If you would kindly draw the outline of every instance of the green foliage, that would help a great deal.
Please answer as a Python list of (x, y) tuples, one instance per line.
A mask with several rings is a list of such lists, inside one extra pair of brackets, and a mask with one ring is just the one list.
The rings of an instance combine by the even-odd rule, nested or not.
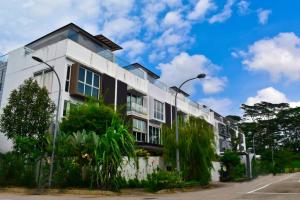
[(79, 104), (71, 106), (68, 116), (63, 119), (60, 126), (60, 130), (65, 133), (71, 134), (75, 132), (80, 131), (86, 130), (88, 132), (93, 131), (98, 135), (105, 134), (106, 130), (111, 124), (112, 118), (118, 118), (118, 113), (114, 112), (113, 108), (104, 104), (102, 100), (98, 101), (91, 100), (83, 104)]
[(49, 129), (52, 118), (55, 108), (55, 106), (48, 95), (48, 92), (46, 88), (41, 88), (36, 81), (30, 78), (23, 83), (19, 88), (12, 91), (9, 98), (8, 103), (3, 109), (3, 113), (0, 120), (1, 132), (5, 133), (8, 138), (13, 139), (15, 146), (17, 151), (27, 154), (34, 150), (42, 151), (44, 144), (44, 136), (45, 132)]
[(240, 157), (236, 152), (227, 150), (228, 151), (225, 151), (223, 155), (220, 159), (221, 163), (221, 168), (220, 172), (221, 180), (224, 181), (237, 181), (243, 179), (245, 179), (246, 172), (245, 165), (241, 163), (241, 161)]
[[(122, 166), (124, 156), (127, 156), (129, 160), (135, 156), (135, 141), (132, 135), (121, 121), (114, 118), (104, 134), (99, 135), (94, 132), (79, 131), (71, 135), (67, 134), (61, 134), (58, 138), (58, 148), (57, 152), (58, 156), (57, 166), (57, 170), (55, 174), (57, 185), (65, 187), (66, 186), (86, 186), (88, 182), (91, 188), (100, 188), (112, 190), (117, 190), (125, 183), (121, 178), (120, 170)], [(66, 175), (61, 179), (61, 175), (65, 172)]]
[(183, 187), (184, 183), (181, 176), (182, 175), (177, 172), (171, 172), (160, 170), (156, 172), (148, 175), (147, 178), (147, 189), (152, 192), (155, 192), (164, 189), (178, 188)]
[[(274, 104), (266, 102), (260, 102), (262, 103), (257, 103), (252, 106), (246, 105), (242, 105), (242, 109), (244, 110), (244, 117), (251, 120), (251, 122), (244, 122), (240, 126), (246, 137), (246, 142), (248, 147), (253, 147), (254, 142), (255, 153), (261, 156), (261, 161), (257, 162), (257, 175), (261, 174), (274, 173), (272, 174), (281, 173), (287, 171), (296, 171), (295, 167), (291, 166), (291, 163), (297, 162), (298, 158), (293, 155), (299, 155), (300, 151), (300, 107), (294, 108), (290, 108), (288, 104), (284, 103), (278, 104)], [(272, 148), (274, 153), (272, 154)]]
[(35, 163), (28, 160), (22, 156), (17, 154), (14, 152), (10, 152), (8, 153), (0, 156), (0, 186), (22, 186), (33, 187), (36, 185), (35, 180)]
[(251, 120), (251, 122), (245, 122), (241, 124), (241, 128), (246, 136), (246, 140), (247, 146), (252, 146), (252, 140), (254, 137), (255, 149), (257, 154), (261, 154), (271, 148), (279, 150), (285, 149), (292, 152), (300, 152), (300, 107), (294, 108), (289, 108), (289, 105), (285, 103), (278, 104), (274, 104), (266, 102), (260, 102), (262, 103), (257, 103), (252, 106), (246, 105), (242, 105), (242, 109), (244, 110), (244, 117)]
[[(196, 180), (204, 184), (208, 184), (211, 178), (212, 161), (215, 155), (214, 140), (214, 135), (212, 126), (207, 123), (204, 119), (191, 117), (187, 122), (180, 121), (179, 126), (179, 142), (180, 160), (182, 175), (185, 180)], [(176, 162), (175, 153), (176, 149), (175, 132), (175, 126), (171, 129), (165, 126), (162, 131), (162, 135), (164, 143), (164, 158), (167, 165), (170, 165), (174, 169), (176, 165), (175, 160)]]
[(120, 167), (122, 166), (123, 156), (127, 156), (129, 159), (135, 156), (135, 141), (132, 135), (123, 124), (121, 124), (117, 121), (112, 121), (112, 126), (108, 128), (105, 134), (101, 136), (100, 143), (100, 148), (102, 151), (100, 155), (99, 154), (101, 161), (100, 180), (103, 185), (105, 189), (119, 189), (119, 184), (118, 177), (120, 177)]

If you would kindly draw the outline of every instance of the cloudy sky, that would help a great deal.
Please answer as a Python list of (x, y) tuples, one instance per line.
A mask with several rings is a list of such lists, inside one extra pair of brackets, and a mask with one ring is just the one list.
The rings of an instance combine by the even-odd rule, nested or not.
[(125, 49), (117, 53), (118, 57), (127, 62), (139, 62), (161, 76), (161, 80), (171, 86), (180, 84), (184, 80), (203, 72), (207, 74), (207, 78), (201, 81), (195, 81), (183, 88), (191, 94), (193, 100), (207, 104), (222, 114), (240, 114), (239, 106), (243, 103), (252, 104), (260, 101), (281, 102), (289, 102), (294, 106), (299, 105), (300, 97), (300, 31), (299, 16), (300, 0), (150, 0), (25, 0), (0, 0), (0, 54), (4, 54), (68, 23), (73, 22), (94, 34), (102, 33), (122, 46)]

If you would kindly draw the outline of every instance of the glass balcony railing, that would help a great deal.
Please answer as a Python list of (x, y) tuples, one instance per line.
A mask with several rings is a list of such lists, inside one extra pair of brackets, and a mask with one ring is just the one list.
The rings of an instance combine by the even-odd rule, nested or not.
[(128, 102), (127, 105), (127, 111), (133, 111), (143, 114), (147, 114), (147, 110), (146, 107), (143, 106), (134, 102)]
[(8, 55), (7, 54), (5, 55), (0, 56), (0, 66), (8, 64), (7, 63)]

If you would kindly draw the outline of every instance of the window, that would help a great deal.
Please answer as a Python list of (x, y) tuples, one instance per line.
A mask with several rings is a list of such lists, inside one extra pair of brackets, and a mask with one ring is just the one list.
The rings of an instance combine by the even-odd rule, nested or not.
[(63, 116), (68, 116), (69, 113), (71, 108), (75, 108), (73, 107), (77, 105), (71, 102), (72, 101), (64, 100), (63, 112)]
[(67, 73), (66, 77), (65, 90), (67, 92), (69, 92), (70, 82), (71, 67), (69, 64), (67, 67)]
[(135, 119), (133, 119), (133, 133), (135, 137), (137, 142), (146, 142), (147, 129), (146, 122), (141, 120)]
[(1, 70), (0, 71), (0, 91), (2, 91), (2, 87), (4, 82), (5, 70), (3, 69)]
[(162, 102), (155, 100), (154, 101), (154, 118), (160, 120), (164, 120), (164, 104)]
[(51, 92), (52, 90), (53, 74), (53, 73), (51, 69), (45, 69), (34, 73), (34, 78), (41, 87), (46, 87), (46, 90), (47, 88), (48, 92)]
[(155, 144), (159, 144), (161, 143), (160, 140), (160, 128), (158, 127), (149, 126), (149, 143)]
[(93, 72), (82, 67), (81, 68), (80, 66), (79, 71), (77, 86), (77, 92), (87, 96), (92, 96), (96, 98), (97, 99), (99, 98), (100, 80), (100, 75)]

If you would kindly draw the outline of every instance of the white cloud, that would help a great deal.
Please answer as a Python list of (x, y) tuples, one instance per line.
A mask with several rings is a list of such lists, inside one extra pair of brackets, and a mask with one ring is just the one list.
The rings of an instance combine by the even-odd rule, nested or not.
[(146, 48), (146, 44), (139, 40), (135, 39), (129, 41), (127, 41), (121, 44), (121, 46), (122, 46), (124, 50), (122, 51), (127, 52), (127, 54), (131, 59), (135, 58), (143, 53), (144, 53), (144, 52)]
[(97, 22), (100, 15), (100, 9), (98, 0), (80, 1), (81, 0), (49, 1), (32, 0), (30, 1), (16, 0), (14, 1), (5, 1), (1, 2), (0, 35), (0, 52), (4, 53), (27, 43), (59, 27), (68, 23), (73, 22), (95, 33), (98, 31)]
[(221, 23), (225, 21), (231, 17), (232, 13), (232, 7), (235, 1), (236, 0), (227, 0), (227, 1), (223, 9), (223, 11), (213, 16), (209, 19), (209, 23), (214, 24), (212, 23), (217, 23), (217, 22)]
[(270, 15), (272, 12), (271, 10), (267, 10), (259, 9), (257, 10), (257, 14), (259, 22), (259, 23), (263, 25), (267, 23)]
[(217, 93), (223, 91), (225, 86), (226, 86), (227, 78), (225, 77), (217, 78), (219, 77), (208, 77), (203, 80), (203, 91), (208, 94)]
[(259, 103), (263, 101), (273, 103), (289, 103), (290, 105), (290, 107), (300, 107), (300, 101), (292, 101), (287, 98), (285, 94), (279, 91), (272, 87), (268, 87), (257, 91), (256, 96), (248, 98), (245, 104), (250, 105), (254, 105), (255, 103)]
[[(198, 74), (202, 73), (206, 73), (213, 81), (211, 81), (211, 85), (214, 85), (219, 88), (216, 90), (220, 91), (220, 84), (215, 81), (217, 78), (212, 77), (212, 73), (217, 69), (217, 66), (211, 62), (208, 58), (203, 55), (198, 54), (194, 55), (190, 55), (185, 52), (183, 52), (178, 55), (174, 57), (172, 61), (168, 63), (161, 63), (156, 67), (161, 70), (161, 81), (165, 82), (170, 86), (178, 86), (184, 81), (190, 78), (194, 77)], [(200, 81), (195, 80), (187, 84), (183, 89), (190, 93), (196, 92), (196, 86), (200, 84), (210, 84), (208, 83), (204, 83), (205, 79)], [(214, 88), (206, 87), (209, 88), (203, 92), (212, 92)]]
[(113, 19), (121, 17), (125, 17), (128, 16), (128, 15), (133, 8), (135, 3), (135, 0), (121, 0), (123, 1), (117, 0), (102, 0), (100, 1), (99, 1), (101, 8), (102, 14), (100, 19), (99, 19), (100, 21), (102, 17), (103, 18), (106, 20)]
[(245, 15), (249, 13), (249, 9), (250, 3), (248, 0), (242, 0), (238, 3), (237, 7), (238, 5), (238, 10), (241, 15)]
[(232, 106), (232, 101), (230, 99), (226, 98), (221, 99), (211, 98), (202, 98), (204, 99), (200, 99), (199, 102), (201, 104), (203, 104), (207, 106), (218, 113), (224, 116), (229, 115), (235, 114), (234, 113)]
[(272, 103), (281, 103), (288, 102), (288, 100), (284, 93), (281, 92), (277, 90), (272, 87), (267, 87), (269, 88), (265, 88), (258, 91), (257, 92), (256, 96), (252, 97), (249, 97), (246, 102), (247, 105), (253, 105), (256, 103), (258, 103), (264, 101)]
[(213, 10), (217, 7), (216, 6), (212, 0), (199, 0), (196, 5), (193, 11), (188, 15), (188, 19), (192, 20), (203, 19), (207, 13), (208, 12), (211, 10)]
[(189, 30), (190, 28), (190, 24), (189, 22), (182, 19), (182, 15), (181, 15), (180, 11), (169, 11), (165, 16), (162, 22), (162, 26), (163, 25), (166, 27), (170, 27), (178, 29), (184, 28), (185, 30)]
[(154, 41), (154, 43), (160, 47), (175, 45), (177, 45), (183, 42), (184, 42), (184, 36), (179, 33), (175, 32), (173, 29), (169, 29), (165, 31), (159, 38)]
[(108, 21), (103, 25), (103, 29), (102, 31), (104, 35), (118, 41), (122, 40), (125, 38), (130, 36), (131, 37), (138, 34), (140, 30), (140, 26), (139, 21), (134, 19), (135, 18), (127, 18), (123, 17), (121, 18), (117, 18), (113, 20), (109, 21)]
[(283, 77), (285, 77), (290, 81), (300, 80), (300, 38), (293, 33), (281, 33), (273, 38), (267, 39), (263, 39), (256, 42), (249, 47), (248, 51), (240, 55), (243, 57), (243, 64), (245, 64), (249, 70), (256, 71), (265, 71), (269, 73), (274, 81), (278, 80)]

